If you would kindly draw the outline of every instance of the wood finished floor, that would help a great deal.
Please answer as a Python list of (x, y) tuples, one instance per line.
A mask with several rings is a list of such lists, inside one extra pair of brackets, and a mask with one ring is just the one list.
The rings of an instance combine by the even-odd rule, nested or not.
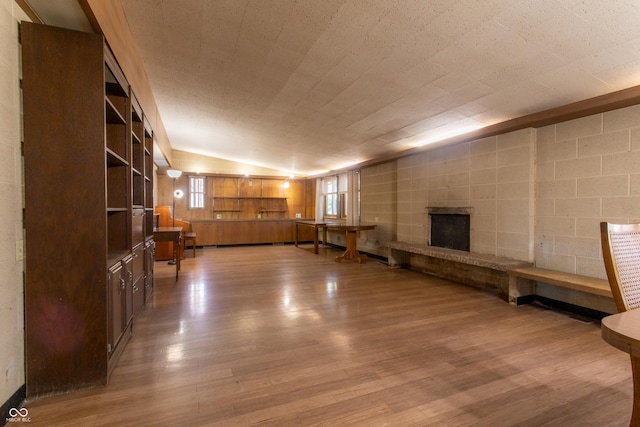
[(155, 293), (151, 304), (142, 315), (108, 386), (25, 403), (33, 426), (348, 426), (627, 426), (631, 408), (632, 383), (628, 356), (605, 343), (600, 337), (600, 324), (580, 321), (565, 314), (533, 306), (513, 307), (496, 296), (465, 286), (402, 269), (390, 269), (373, 258), (364, 264), (334, 262), (337, 251), (326, 247), (316, 256), (307, 245), (304, 250), (290, 245), (199, 249), (197, 257), (184, 259), (178, 283), (174, 282), (174, 270), (164, 262), (156, 262)]

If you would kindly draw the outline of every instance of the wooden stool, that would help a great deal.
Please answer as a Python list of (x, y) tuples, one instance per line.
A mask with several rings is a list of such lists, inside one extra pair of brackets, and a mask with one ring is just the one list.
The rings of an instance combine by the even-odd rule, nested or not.
[(193, 255), (194, 258), (196, 255), (196, 233), (192, 232), (189, 232), (184, 234), (184, 246), (186, 250), (186, 245), (187, 241), (192, 241)]

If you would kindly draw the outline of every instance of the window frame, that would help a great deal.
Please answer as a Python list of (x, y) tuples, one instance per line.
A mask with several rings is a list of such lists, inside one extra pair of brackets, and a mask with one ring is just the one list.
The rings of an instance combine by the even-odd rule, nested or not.
[(337, 219), (339, 212), (338, 183), (337, 176), (333, 176), (322, 179), (323, 202), (323, 214), (325, 218)]
[(321, 189), (322, 187), (323, 205), (323, 217), (333, 219), (346, 220), (348, 215), (348, 197), (349, 175), (345, 173), (323, 178), (322, 177)]
[[(205, 209), (206, 205), (206, 176), (189, 176), (188, 195), (188, 209)], [(199, 182), (197, 181), (201, 182), (201, 191), (194, 191), (194, 182)], [(196, 203), (198, 206), (194, 205), (194, 197), (199, 197), (201, 203)]]

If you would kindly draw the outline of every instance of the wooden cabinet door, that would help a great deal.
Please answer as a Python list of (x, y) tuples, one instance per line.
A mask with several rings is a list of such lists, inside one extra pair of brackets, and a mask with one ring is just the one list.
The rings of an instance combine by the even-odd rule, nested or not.
[(132, 256), (132, 269), (133, 273), (132, 284), (132, 294), (133, 312), (134, 316), (137, 316), (144, 306), (145, 296), (144, 298), (145, 284), (145, 247), (143, 243), (134, 249)]
[(122, 260), (122, 264), (123, 268), (122, 273), (125, 281), (124, 302), (124, 311), (125, 319), (124, 326), (126, 327), (133, 318), (133, 256), (129, 255)]
[(122, 264), (118, 263), (109, 269), (108, 274), (109, 303), (108, 318), (108, 349), (109, 353), (113, 352), (119, 341), (125, 328), (124, 315), (124, 295), (126, 288), (125, 279), (122, 274)]
[(199, 245), (208, 246), (221, 244), (221, 241), (219, 237), (219, 230), (220, 222), (212, 221), (207, 222), (191, 222), (192, 231), (197, 234), (197, 241)]
[(144, 254), (145, 246), (146, 245), (142, 244), (135, 247), (132, 254), (132, 281), (135, 282), (144, 275)]
[(295, 225), (295, 223), (291, 221), (277, 221), (275, 224), (274, 231), (275, 234), (273, 242), (282, 243), (290, 242), (294, 241), (294, 237), (293, 233)]
[(145, 209), (133, 209), (132, 216), (132, 242), (133, 246), (137, 245), (144, 242), (144, 223)]
[(145, 301), (149, 301), (150, 298), (153, 292), (154, 270), (155, 252), (155, 242), (152, 240), (147, 242), (145, 249), (145, 273), (144, 278), (145, 282), (144, 297)]

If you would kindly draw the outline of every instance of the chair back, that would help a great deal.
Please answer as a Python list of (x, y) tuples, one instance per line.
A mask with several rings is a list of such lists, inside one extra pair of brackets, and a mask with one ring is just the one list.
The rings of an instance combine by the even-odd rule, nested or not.
[(627, 311), (640, 307), (640, 224), (614, 224), (602, 222), (600, 226), (603, 257), (606, 271), (616, 306), (619, 312)]
[[(154, 210), (158, 217), (158, 227), (171, 227), (175, 225), (175, 227), (182, 227), (185, 233), (191, 231), (191, 223), (188, 221), (173, 218), (171, 206), (155, 206)], [(173, 247), (171, 242), (156, 242), (155, 257), (156, 260), (169, 260), (173, 259)], [(181, 257), (184, 250), (184, 244), (182, 244), (180, 248)]]

